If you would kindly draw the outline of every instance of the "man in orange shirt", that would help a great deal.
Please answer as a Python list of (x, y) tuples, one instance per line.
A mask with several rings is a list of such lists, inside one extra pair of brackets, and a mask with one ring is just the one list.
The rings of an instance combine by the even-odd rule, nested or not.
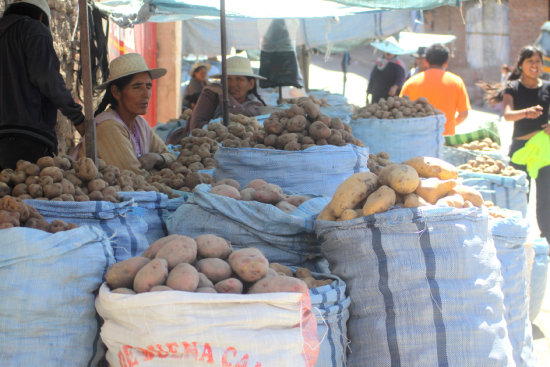
[(463, 81), (460, 77), (450, 72), (446, 71), (448, 64), (449, 52), (448, 48), (440, 44), (435, 44), (426, 49), (426, 59), (429, 65), (429, 69), (425, 71), (413, 76), (405, 82), (401, 91), (400, 96), (408, 95), (411, 100), (416, 100), (420, 97), (424, 97), (437, 109), (441, 110), (445, 115), (446, 119), (444, 135), (455, 135), (455, 126), (463, 122), (468, 117), (468, 112), (471, 108), (468, 94)]

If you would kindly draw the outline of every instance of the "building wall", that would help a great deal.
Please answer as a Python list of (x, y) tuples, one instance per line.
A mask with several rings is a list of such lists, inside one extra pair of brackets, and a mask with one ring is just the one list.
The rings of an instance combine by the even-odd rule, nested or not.
[(523, 46), (534, 43), (540, 32), (541, 27), (548, 18), (550, 1), (546, 0), (508, 0), (508, 5), (510, 10), (509, 14), (510, 34), (510, 63), (514, 65), (520, 51)]

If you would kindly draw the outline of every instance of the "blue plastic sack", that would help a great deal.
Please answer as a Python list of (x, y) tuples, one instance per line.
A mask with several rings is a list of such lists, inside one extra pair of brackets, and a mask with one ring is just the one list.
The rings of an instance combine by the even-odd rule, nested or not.
[(224, 238), (230, 241), (235, 249), (255, 247), (261, 250), (270, 262), (277, 262), (285, 265), (311, 267), (313, 262), (320, 257), (320, 248), (316, 239), (313, 228), (315, 218), (330, 199), (326, 197), (313, 198), (300, 205), (292, 214), (287, 214), (275, 206), (254, 201), (242, 201), (223, 196), (209, 193), (210, 185), (201, 184), (196, 187), (192, 198), (178, 208), (167, 220), (167, 226), (169, 234), (180, 234), (194, 237), (203, 234), (213, 234)]
[(441, 158), (443, 155), (443, 147), (444, 139), (443, 135), (445, 120), (444, 115), (433, 115), (421, 118), (387, 119), (357, 119), (351, 121), (352, 133), (356, 138), (360, 140), (368, 147), (370, 152), (376, 154), (382, 151), (387, 152), (390, 156), (391, 161), (398, 162), (402, 162), (417, 156), (427, 156)]
[(514, 360), (517, 367), (535, 367), (535, 359), (533, 348), (532, 326), (529, 317), (529, 297), (527, 288), (526, 269), (526, 253), (523, 245), (526, 241), (529, 229), (528, 222), (522, 218), (521, 213), (516, 212), (517, 215), (504, 218), (490, 218), (489, 223), (498, 258), (501, 264), (501, 271), (504, 281), (502, 287), (504, 295), (505, 317), (508, 329), (509, 338), (512, 345)]
[(347, 286), (351, 301), (348, 334), (351, 341), (351, 351), (348, 355), (347, 367), (382, 366), (424, 367), (429, 366), (515, 366), (506, 327), (500, 267), (493, 242), (489, 233), (487, 211), (478, 208), (460, 209), (445, 207), (427, 207), (395, 210), (342, 222), (317, 221), (314, 228), (322, 244), (322, 253), (330, 264), (331, 272), (343, 279)]
[(525, 172), (515, 176), (505, 176), (493, 174), (473, 172), (459, 170), (459, 178), (462, 178), (463, 184), (469, 186), (476, 188), (482, 195), (484, 200), (492, 201), (496, 205), (502, 208), (513, 210), (521, 212), (524, 217), (527, 211), (527, 195), (529, 187)]
[(229, 148), (221, 146), (214, 156), (217, 166), (214, 176), (216, 181), (227, 178), (236, 179), (244, 188), (252, 179), (263, 179), (268, 182), (279, 185), (286, 192), (326, 196), (332, 196), (340, 184), (347, 178), (355, 173), (368, 171), (366, 164), (369, 152), (367, 148), (349, 145), (339, 147), (330, 145), (316, 146), (300, 151), (291, 151), (251, 148)]
[(100, 346), (99, 329), (94, 305), (95, 293), (101, 284), (106, 269), (114, 263), (112, 249), (104, 232), (94, 227), (86, 226), (54, 234), (30, 228), (14, 228), (0, 230), (0, 295), (0, 323), (2, 331), (0, 335), (0, 358), (2, 366), (35, 366), (48, 367), (71, 366), (95, 366), (104, 353)]
[(141, 192), (118, 192), (118, 193), (124, 201), (132, 200), (136, 203), (137, 207), (143, 209), (133, 211), (144, 220), (148, 227), (145, 236), (149, 244), (150, 244), (160, 238), (167, 236), (168, 232), (166, 226), (165, 219), (167, 216), (167, 211), (168, 195), (152, 191), (145, 191)]
[(138, 208), (133, 199), (117, 203), (102, 201), (73, 202), (69, 201), (55, 201), (33, 200), (23, 200), (28, 205), (34, 206), (48, 222), (58, 219), (78, 224), (79, 226), (90, 225), (102, 229), (110, 239), (116, 261), (122, 261), (132, 257), (141, 255), (149, 245), (146, 235), (149, 227), (143, 218), (146, 214), (143, 208)]
[(544, 238), (539, 238), (534, 241), (533, 248), (535, 255), (531, 274), (530, 287), (530, 299), (529, 312), (530, 320), (534, 321), (541, 309), (545, 294), (547, 284), (549, 256), (549, 246), (547, 240)]
[(317, 331), (318, 339), (321, 343), (318, 358), (315, 367), (345, 367), (347, 358), (347, 350), (349, 342), (347, 335), (347, 322), (349, 318), (349, 307), (351, 303), (350, 297), (346, 296), (346, 286), (344, 281), (337, 277), (331, 274), (324, 274), (312, 272), (315, 279), (333, 279), (333, 283), (319, 287), (310, 289), (309, 293), (311, 300), (313, 311), (317, 318)]

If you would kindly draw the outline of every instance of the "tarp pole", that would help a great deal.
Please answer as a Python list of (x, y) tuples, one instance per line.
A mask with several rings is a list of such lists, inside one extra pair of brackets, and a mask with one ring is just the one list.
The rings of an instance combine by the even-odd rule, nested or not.
[(222, 106), (223, 116), (222, 114), (223, 121), (223, 125), (228, 126), (229, 122), (229, 113), (228, 109), (229, 103), (228, 91), (227, 78), (226, 55), (226, 33), (225, 0), (220, 0), (220, 18), (221, 40), (221, 46), (222, 68), (222, 94), (223, 92)]
[(93, 117), (93, 107), (92, 86), (91, 67), (90, 44), (89, 38), (88, 11), (87, 0), (78, 0), (79, 8), (80, 42), (80, 49), (81, 51), (80, 60), (82, 67), (82, 74), (84, 98), (84, 113), (85, 117), (84, 124), (85, 128), (86, 154), (87, 157), (92, 159), (97, 166), (97, 153), (96, 130), (96, 126)]

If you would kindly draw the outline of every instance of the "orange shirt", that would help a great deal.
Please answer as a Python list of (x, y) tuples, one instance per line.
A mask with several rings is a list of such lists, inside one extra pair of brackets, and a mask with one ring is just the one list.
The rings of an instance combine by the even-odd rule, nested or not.
[(456, 114), (471, 109), (469, 98), (466, 88), (462, 79), (458, 76), (450, 72), (439, 69), (429, 69), (424, 72), (415, 75), (407, 80), (403, 86), (399, 96), (407, 95), (413, 101), (421, 97), (425, 97), (435, 108), (440, 110), (445, 114), (446, 120), (444, 131), (444, 135), (455, 135)]

